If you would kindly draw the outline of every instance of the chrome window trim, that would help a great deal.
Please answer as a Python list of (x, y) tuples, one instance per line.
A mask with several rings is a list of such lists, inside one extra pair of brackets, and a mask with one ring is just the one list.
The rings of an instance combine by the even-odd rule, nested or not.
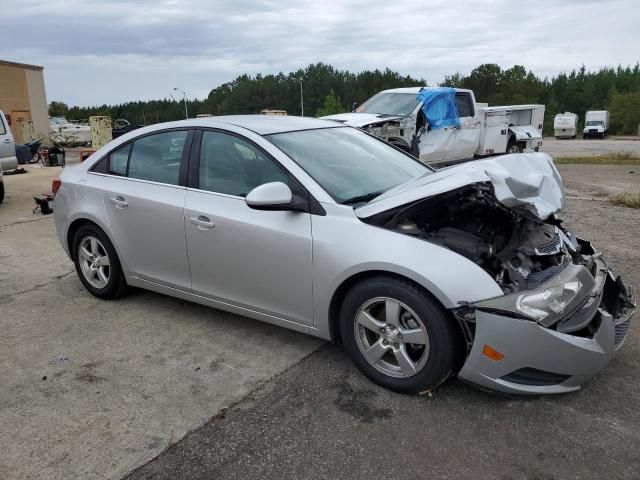
[(119, 175), (89, 171), (87, 172), (92, 175), (104, 177), (117, 178), (117, 179), (154, 185), (173, 188), (178, 189), (184, 190), (188, 187), (173, 184), (169, 184), (147, 180), (128, 177)]

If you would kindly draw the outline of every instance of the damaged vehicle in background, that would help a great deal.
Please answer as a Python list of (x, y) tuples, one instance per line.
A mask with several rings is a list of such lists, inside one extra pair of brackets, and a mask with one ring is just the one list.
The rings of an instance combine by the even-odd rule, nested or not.
[(507, 155), (434, 171), (411, 156), (364, 132), (325, 120), (268, 116), (231, 116), (194, 119), (142, 128), (112, 141), (81, 164), (67, 167), (54, 183), (56, 228), (61, 242), (87, 291), (103, 299), (116, 298), (132, 285), (215, 307), (341, 343), (361, 371), (378, 384), (405, 393), (432, 390), (452, 375), (484, 389), (517, 394), (547, 394), (574, 391), (604, 367), (623, 343), (634, 311), (633, 296), (587, 240), (578, 239), (565, 229), (557, 215), (564, 203), (564, 186), (550, 156), (542, 153)]
[(354, 112), (321, 117), (364, 130), (410, 153), (425, 163), (433, 165), (451, 163), (499, 154), (537, 151), (542, 144), (542, 135), (545, 105), (489, 106), (485, 103), (477, 103), (473, 90), (443, 87), (410, 87), (386, 90), (378, 93), (362, 104)]

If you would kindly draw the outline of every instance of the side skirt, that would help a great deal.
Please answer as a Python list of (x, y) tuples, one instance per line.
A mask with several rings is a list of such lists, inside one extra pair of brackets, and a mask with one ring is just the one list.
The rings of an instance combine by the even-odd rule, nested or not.
[(224, 302), (215, 300), (185, 291), (165, 286), (130, 275), (127, 279), (127, 283), (132, 286), (137, 287), (173, 297), (178, 298), (250, 318), (261, 321), (320, 338), (330, 341), (330, 338), (325, 337), (318, 329), (311, 326), (305, 325), (289, 320), (255, 311), (245, 307), (238, 306)]

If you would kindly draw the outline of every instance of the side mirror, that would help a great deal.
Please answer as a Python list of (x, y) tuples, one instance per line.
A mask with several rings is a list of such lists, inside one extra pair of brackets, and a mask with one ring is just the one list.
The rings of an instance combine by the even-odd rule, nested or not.
[(245, 199), (246, 204), (251, 208), (259, 210), (288, 210), (293, 208), (293, 195), (289, 187), (285, 184), (281, 182), (271, 182), (256, 187), (248, 193)]

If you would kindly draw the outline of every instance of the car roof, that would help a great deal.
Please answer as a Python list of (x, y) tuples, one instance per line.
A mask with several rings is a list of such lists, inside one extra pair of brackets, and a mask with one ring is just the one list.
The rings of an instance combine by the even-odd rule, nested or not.
[[(426, 86), (422, 87), (419, 86), (415, 87), (407, 87), (399, 88), (384, 90), (378, 93), (401, 93), (414, 94), (418, 94), (421, 89), (426, 89), (426, 90), (439, 88), (441, 87), (430, 87)], [(458, 92), (472, 92), (468, 89), (454, 88)]]
[(232, 125), (250, 130), (260, 135), (266, 135), (278, 133), (325, 128), (333, 128), (341, 126), (333, 121), (307, 117), (272, 115), (257, 115), (235, 115), (202, 117), (154, 125), (154, 130), (169, 127), (218, 127), (222, 124)]

